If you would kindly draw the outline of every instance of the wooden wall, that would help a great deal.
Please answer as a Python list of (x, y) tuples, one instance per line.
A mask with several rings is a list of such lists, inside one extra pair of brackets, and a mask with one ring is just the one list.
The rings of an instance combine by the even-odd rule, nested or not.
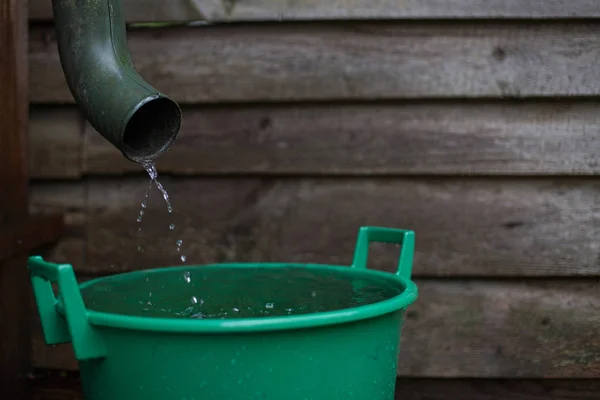
[[(84, 121), (76, 110), (62, 74), (53, 33), (49, 0), (30, 0), (30, 139), (31, 209), (40, 212), (65, 212), (69, 234), (46, 255), (54, 260), (73, 263), (80, 279), (142, 268), (179, 264), (174, 241), (182, 238), (189, 263), (232, 261), (299, 261), (349, 264), (359, 225), (378, 225), (414, 229), (418, 237), (414, 272), (421, 297), (408, 313), (399, 370), (399, 398), (413, 400), (600, 399), (600, 166), (600, 3), (586, 0), (351, 0), (311, 1), (275, 0), (198, 1), (124, 0), (129, 22), (209, 20), (213, 23), (189, 26), (135, 27), (128, 32), (131, 53), (141, 75), (184, 106), (184, 128), (176, 145), (158, 161), (160, 179), (169, 191), (177, 212), (172, 222), (157, 194), (153, 194), (140, 234), (136, 218), (149, 180), (140, 167), (127, 161)], [(31, 312), (38, 334), (32, 345), (35, 366), (44, 377), (48, 370), (76, 371), (70, 346), (45, 347), (35, 313)], [(54, 379), (39, 379), (38, 398), (77, 398)], [(390, 268), (394, 257), (383, 247), (373, 257), (373, 268)], [(69, 372), (61, 382), (71, 389)]]

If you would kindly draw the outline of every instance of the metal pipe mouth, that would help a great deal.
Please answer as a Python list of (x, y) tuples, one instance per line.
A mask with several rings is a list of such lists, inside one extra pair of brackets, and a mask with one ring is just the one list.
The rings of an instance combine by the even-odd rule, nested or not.
[(182, 120), (181, 111), (177, 103), (166, 97), (158, 97), (145, 102), (135, 110), (129, 119), (124, 130), (123, 137), (123, 152), (126, 157), (134, 161), (139, 162), (147, 161), (155, 158), (169, 147), (175, 140), (180, 129)]

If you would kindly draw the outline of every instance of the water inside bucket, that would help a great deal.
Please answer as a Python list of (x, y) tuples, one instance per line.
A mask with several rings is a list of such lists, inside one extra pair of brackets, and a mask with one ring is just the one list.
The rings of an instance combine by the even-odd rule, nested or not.
[(222, 319), (229, 318), (254, 318), (306, 314), (345, 309), (380, 302), (401, 294), (404, 288), (399, 282), (374, 274), (358, 273), (350, 268), (346, 271), (315, 267), (254, 267), (200, 266), (187, 269), (163, 269), (152, 272), (118, 275), (105, 278), (81, 290), (87, 308), (94, 311), (146, 317), (171, 318)]

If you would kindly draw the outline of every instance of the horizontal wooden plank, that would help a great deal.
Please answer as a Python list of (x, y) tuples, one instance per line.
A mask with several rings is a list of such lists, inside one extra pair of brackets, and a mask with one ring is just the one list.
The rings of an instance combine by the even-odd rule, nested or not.
[[(488, 174), (492, 175), (539, 174), (600, 174), (600, 106), (597, 102), (505, 103), (425, 102), (414, 104), (371, 104), (349, 105), (343, 104), (279, 106), (188, 108), (184, 110), (184, 125), (177, 143), (157, 161), (162, 173), (184, 174), (330, 174), (334, 175), (443, 174)], [(87, 123), (85, 137), (84, 175), (120, 174), (143, 171), (139, 165), (127, 159)]]
[[(330, 100), (442, 98), (596, 96), (600, 94), (600, 71), (592, 60), (600, 58), (600, 23), (591, 22), (581, 23), (475, 22), (450, 22), (415, 23), (395, 22), (269, 24), (260, 26), (234, 25), (187, 28), (133, 30), (129, 36), (129, 44), (137, 69), (144, 78), (181, 103)], [(52, 27), (33, 27), (30, 36), (30, 100), (35, 103), (68, 103), (73, 101), (61, 69)]]
[[(509, 400), (590, 400), (600, 396), (600, 380), (596, 379), (577, 380), (559, 379), (546, 380), (524, 379), (446, 379), (424, 378), (398, 378), (396, 384), (396, 400)], [(35, 400), (84, 400), (78, 372), (54, 370), (36, 370), (34, 377)]]
[(69, 263), (78, 268), (82, 268), (84, 264), (85, 239), (86, 235), (85, 229), (86, 219), (86, 196), (84, 184), (75, 185), (67, 183), (47, 182), (38, 182), (30, 187), (29, 209), (32, 213), (45, 214), (61, 214), (66, 225), (65, 233), (56, 244), (39, 250), (37, 254), (55, 262)]
[[(596, 332), (600, 323), (600, 281), (467, 281), (417, 280), (421, 297), (408, 311), (404, 325), (398, 371), (399, 376), (430, 377), (579, 378), (600, 378), (600, 340)], [(69, 344), (54, 348), (45, 345), (38, 329), (33, 345), (34, 366), (42, 368), (78, 369)]]
[[(600, 154), (598, 102), (481, 102), (435, 102), (386, 104), (344, 104), (279, 106), (185, 107), (183, 129), (176, 144), (157, 161), (162, 173), (182, 174), (330, 174), (334, 175), (441, 174), (489, 174), (493, 175), (538, 174), (597, 174), (600, 170)], [(50, 109), (33, 107), (31, 112), (30, 143), (31, 177), (37, 179), (60, 178), (141, 172), (140, 166), (125, 159), (121, 153), (87, 124), (83, 144), (79, 116), (75, 108)]]
[[(255, 0), (233, 1), (203, 0), (122, 0), (128, 20), (133, 22), (146, 21), (187, 21), (194, 20), (227, 21), (286, 20), (378, 18), (384, 19), (395, 18), (407, 19), (418, 18), (568, 18), (580, 17), (588, 18), (600, 16), (600, 7), (596, 2), (587, 0), (561, 0), (548, 2), (544, 0), (364, 0), (297, 1), (293, 0)], [(52, 20), (51, 0), (31, 0), (30, 9), (30, 20)]]
[(83, 136), (83, 120), (74, 107), (64, 108), (51, 107), (47, 108), (32, 107), (30, 111), (28, 143), (29, 147), (29, 171), (30, 177), (38, 179), (71, 178), (77, 178), (81, 176), (82, 168)]
[[(142, 223), (136, 222), (149, 180), (142, 178), (89, 180), (84, 183), (36, 184), (32, 186), (32, 203), (38, 211), (65, 209), (74, 236), (85, 236), (85, 263), (80, 270), (93, 275), (180, 263), (175, 241), (183, 240), (182, 252), (186, 255), (188, 263), (239, 261), (278, 261), (350, 264), (357, 232), (361, 225), (377, 225), (416, 230), (417, 246), (414, 273), (418, 276), (598, 276), (600, 269), (598, 254), (600, 239), (600, 182), (593, 179), (574, 180), (496, 179), (285, 179), (176, 179), (160, 176), (161, 181), (169, 192), (175, 211), (170, 215), (159, 192), (153, 188)], [(391, 246), (373, 252), (372, 265), (378, 268), (392, 268), (394, 263)], [(176, 225), (175, 230), (168, 230), (171, 223)]]
[(579, 379), (566, 380), (562, 379), (428, 379), (398, 378), (396, 388), (396, 400), (590, 400), (600, 397), (600, 380), (594, 379), (583, 380)]

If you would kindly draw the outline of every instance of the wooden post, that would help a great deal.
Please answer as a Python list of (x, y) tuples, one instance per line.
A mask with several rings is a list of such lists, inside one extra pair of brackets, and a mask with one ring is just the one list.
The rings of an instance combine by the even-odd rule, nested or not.
[[(27, 215), (27, 171), (25, 142), (27, 131), (28, 107), (27, 16), (27, 0), (0, 0), (0, 99), (0, 177), (2, 192), (0, 199), (0, 223), (3, 227), (14, 223)], [(25, 265), (25, 259), (23, 255), (6, 257), (0, 264), (0, 387), (1, 397), (8, 400), (31, 399), (31, 393), (27, 379), (30, 362), (30, 296)]]
[(31, 290), (26, 265), (27, 253), (40, 245), (54, 240), (63, 232), (62, 217), (31, 218), (28, 214), (28, 169), (26, 140), (27, 136), (28, 106), (28, 0), (0, 0), (0, 180), (1, 184), (0, 203), (0, 279), (0, 398), (7, 400), (27, 400), (32, 398), (31, 386), (28, 378), (31, 366), (30, 359), (31, 335), (30, 323), (31, 319)]

